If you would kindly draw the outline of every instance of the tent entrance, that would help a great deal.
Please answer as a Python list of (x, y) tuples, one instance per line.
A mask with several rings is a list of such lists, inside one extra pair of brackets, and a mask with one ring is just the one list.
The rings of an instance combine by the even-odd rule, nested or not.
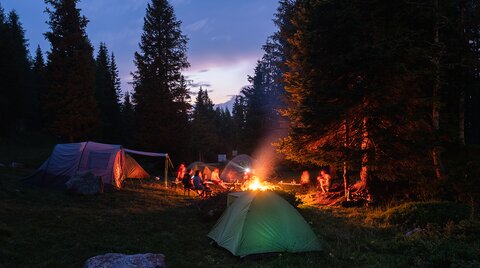
[(168, 169), (170, 165), (173, 169), (173, 165), (168, 154), (169, 153), (162, 153), (148, 152), (135, 150), (124, 148), (124, 152), (126, 153), (133, 154), (148, 156), (153, 157), (165, 157), (165, 162), (164, 179), (165, 187), (168, 187)]
[(125, 154), (125, 164), (126, 178), (133, 179), (145, 179), (150, 177), (150, 174), (132, 157), (128, 154)]

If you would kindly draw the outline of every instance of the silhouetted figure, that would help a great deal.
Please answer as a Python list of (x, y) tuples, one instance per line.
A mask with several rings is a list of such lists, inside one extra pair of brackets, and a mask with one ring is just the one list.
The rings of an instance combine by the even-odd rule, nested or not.
[(325, 170), (321, 170), (318, 177), (317, 176), (317, 180), (323, 193), (329, 192), (329, 191), (331, 184), (331, 177)]

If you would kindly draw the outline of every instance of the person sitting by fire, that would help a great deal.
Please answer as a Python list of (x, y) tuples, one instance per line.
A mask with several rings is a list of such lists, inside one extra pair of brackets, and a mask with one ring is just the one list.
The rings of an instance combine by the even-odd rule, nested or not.
[(307, 188), (310, 182), (310, 175), (308, 171), (306, 170), (305, 169), (302, 173), (300, 180), (300, 183), (302, 187)]
[(331, 185), (331, 177), (326, 171), (322, 169), (320, 172), (318, 177), (317, 178), (317, 182), (318, 180), (321, 189), (323, 193), (328, 193)]
[(193, 188), (193, 184), (192, 177), (193, 172), (192, 169), (188, 169), (184, 174), (184, 175), (182, 179), (182, 184), (184, 185), (184, 189), (189, 189)]
[(185, 164), (181, 163), (177, 171), (176, 176), (175, 182), (182, 182), (184, 176), (186, 172), (186, 169)]
[(196, 170), (193, 179), (193, 185), (195, 190), (202, 190), (202, 195), (206, 193), (204, 192), (211, 192), (211, 188), (206, 185), (203, 181), (201, 172), (200, 170)]
[(211, 174), (210, 179), (214, 184), (219, 186), (224, 189), (228, 189), (227, 188), (219, 176), (219, 169), (215, 167)]

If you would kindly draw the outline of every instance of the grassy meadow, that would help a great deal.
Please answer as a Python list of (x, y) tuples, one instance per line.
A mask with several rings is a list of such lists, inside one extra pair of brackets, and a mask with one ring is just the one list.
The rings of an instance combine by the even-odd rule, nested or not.
[[(168, 267), (384, 267), (480, 267), (480, 226), (470, 213), (469, 207), (447, 203), (432, 203), (424, 208), (421, 203), (387, 210), (366, 208), (356, 209), (300, 207), (301, 212), (317, 234), (324, 242), (324, 252), (297, 254), (282, 253), (256, 260), (251, 259), (243, 260), (233, 256), (226, 250), (212, 245), (206, 236), (216, 220), (207, 220), (199, 214), (200, 199), (184, 197), (182, 192), (162, 188), (160, 183), (148, 182), (141, 184), (131, 182), (120, 192), (94, 196), (70, 196), (60, 191), (31, 187), (18, 181), (32, 170), (20, 170), (2, 169), (0, 173), (0, 251), (0, 267), (81, 267), (88, 257), (113, 252), (131, 254), (151, 252), (165, 254)], [(432, 223), (425, 223), (422, 218), (418, 223), (408, 217), (416, 217), (412, 210), (427, 209), (428, 217), (436, 220)], [(405, 233), (416, 225), (422, 230), (408, 237)], [(444, 207), (455, 210), (442, 217)], [(466, 212), (457, 217), (453, 217), (459, 209)], [(402, 225), (402, 221), (408, 222), (410, 226)]]
[[(263, 258), (242, 260), (224, 249), (211, 245), (206, 235), (216, 222), (214, 218), (205, 217), (204, 202), (197, 197), (185, 197), (182, 192), (163, 188), (161, 182), (149, 181), (141, 183), (131, 181), (119, 192), (93, 196), (72, 196), (60, 191), (29, 186), (19, 181), (35, 170), (31, 168), (41, 163), (48, 155), (52, 147), (46, 145), (44, 149), (29, 149), (29, 144), (9, 148), (9, 155), (4, 145), (0, 151), (4, 158), (26, 163), (26, 167), (18, 169), (0, 167), (0, 268), (31, 267), (81, 267), (89, 257), (112, 252), (130, 254), (151, 252), (165, 254), (168, 267), (396, 267), (480, 267), (480, 226), (477, 212), (466, 205), (442, 202), (408, 203), (400, 206), (379, 208), (348, 208), (300, 206), (299, 211), (311, 225), (314, 231), (323, 241), (323, 252), (298, 254), (280, 253)], [(226, 201), (220, 198), (219, 202), (224, 206)]]

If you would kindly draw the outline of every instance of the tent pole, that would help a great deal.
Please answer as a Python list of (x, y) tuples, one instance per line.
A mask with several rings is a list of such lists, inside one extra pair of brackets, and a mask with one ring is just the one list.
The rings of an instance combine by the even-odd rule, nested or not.
[(165, 187), (168, 188), (168, 173), (169, 157), (167, 153), (165, 160), (165, 174), (164, 172), (165, 178)]

